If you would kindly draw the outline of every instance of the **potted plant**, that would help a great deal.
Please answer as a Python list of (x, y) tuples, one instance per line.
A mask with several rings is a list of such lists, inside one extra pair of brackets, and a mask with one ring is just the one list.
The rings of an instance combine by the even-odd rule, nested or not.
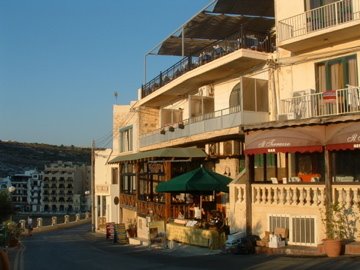
[(323, 240), (325, 252), (328, 257), (336, 257), (340, 255), (342, 251), (345, 240), (351, 241), (355, 239), (356, 228), (356, 224), (359, 218), (356, 215), (352, 208), (353, 207), (347, 207), (343, 204), (337, 203), (332, 203), (327, 206), (325, 213), (321, 213), (322, 215), (322, 221), (325, 227), (326, 231), (326, 239)]
[(18, 245), (22, 234), (23, 233), (23, 229), (19, 226), (21, 224), (11, 221), (9, 221), (5, 223), (5, 229), (7, 232), (7, 243), (9, 247), (13, 247)]
[(129, 237), (132, 238), (137, 236), (137, 226), (136, 219), (129, 219), (128, 222), (128, 227), (127, 232)]

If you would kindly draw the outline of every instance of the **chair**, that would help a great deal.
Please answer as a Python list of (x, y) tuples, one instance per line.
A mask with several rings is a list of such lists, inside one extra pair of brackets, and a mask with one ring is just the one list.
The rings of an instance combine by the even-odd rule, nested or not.
[(273, 185), (274, 184), (278, 184), (278, 179), (275, 177), (271, 177), (270, 179)]

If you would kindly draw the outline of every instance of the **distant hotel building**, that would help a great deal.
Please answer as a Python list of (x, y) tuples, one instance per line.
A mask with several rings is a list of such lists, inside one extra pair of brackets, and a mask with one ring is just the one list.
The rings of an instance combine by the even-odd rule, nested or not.
[(84, 165), (77, 165), (70, 162), (59, 162), (61, 161), (45, 166), (43, 177), (43, 190), (42, 203), (41, 203), (43, 211), (48, 212), (76, 212), (89, 210), (88, 199), (87, 201), (85, 192), (90, 190), (90, 166)]

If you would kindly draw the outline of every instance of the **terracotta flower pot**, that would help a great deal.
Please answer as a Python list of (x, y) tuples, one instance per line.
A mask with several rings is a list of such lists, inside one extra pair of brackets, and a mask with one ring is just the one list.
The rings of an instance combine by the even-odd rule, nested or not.
[(336, 257), (340, 256), (342, 249), (342, 242), (341, 240), (331, 239), (325, 239), (324, 241), (323, 239), (325, 253), (326, 253), (328, 257)]

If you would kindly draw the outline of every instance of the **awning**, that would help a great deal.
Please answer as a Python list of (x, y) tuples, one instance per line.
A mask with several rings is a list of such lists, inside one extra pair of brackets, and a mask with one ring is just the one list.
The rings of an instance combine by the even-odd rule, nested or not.
[(360, 122), (351, 122), (349, 123), (342, 123), (338, 124), (330, 125), (326, 127), (326, 149), (330, 151), (343, 150), (349, 150), (360, 149)]
[(138, 160), (144, 159), (167, 158), (204, 158), (207, 156), (205, 152), (201, 149), (193, 147), (189, 147), (187, 148), (166, 148), (136, 153), (132, 154), (119, 156), (113, 159), (108, 162), (110, 164), (119, 163)]
[(183, 38), (184, 37), (184, 56), (195, 55), (215, 41), (221, 40), (234, 34), (234, 32), (239, 32), (243, 29), (254, 32), (265, 34), (271, 33), (275, 25), (274, 5), (273, 1), (265, 0), (219, 0), (212, 3), (207, 6), (185, 23), (176, 31), (169, 36), (147, 54), (162, 55), (182, 56)]
[(245, 154), (251, 155), (255, 154), (274, 153), (291, 153), (298, 152), (302, 153), (309, 152), (322, 152), (325, 139), (325, 126), (307, 126), (305, 127), (298, 127), (278, 129), (251, 131), (245, 136)]
[[(255, 17), (251, 16), (251, 17), (239, 15), (220, 14), (202, 11), (183, 26), (185, 55), (187, 56), (192, 55), (196, 55), (205, 47), (218, 40), (221, 40), (233, 34), (235, 29), (237, 29), (239, 33), (242, 27), (255, 32), (264, 33), (268, 33), (275, 24), (273, 18)], [(161, 43), (157, 52), (155, 51), (151, 53), (162, 55), (171, 55), (182, 56), (182, 34), (181, 30), (178, 34), (174, 34), (170, 36)]]
[(173, 178), (167, 182), (163, 182), (159, 183), (156, 188), (156, 192), (164, 192), (189, 193), (196, 192), (196, 193), (217, 191), (218, 192), (229, 192), (228, 184), (230, 183), (232, 179), (223, 175), (217, 173), (207, 169), (201, 166), (201, 167)]
[(239, 14), (253, 16), (259, 16), (274, 17), (274, 1), (264, 0), (218, 0), (214, 8), (213, 12), (224, 13)]

